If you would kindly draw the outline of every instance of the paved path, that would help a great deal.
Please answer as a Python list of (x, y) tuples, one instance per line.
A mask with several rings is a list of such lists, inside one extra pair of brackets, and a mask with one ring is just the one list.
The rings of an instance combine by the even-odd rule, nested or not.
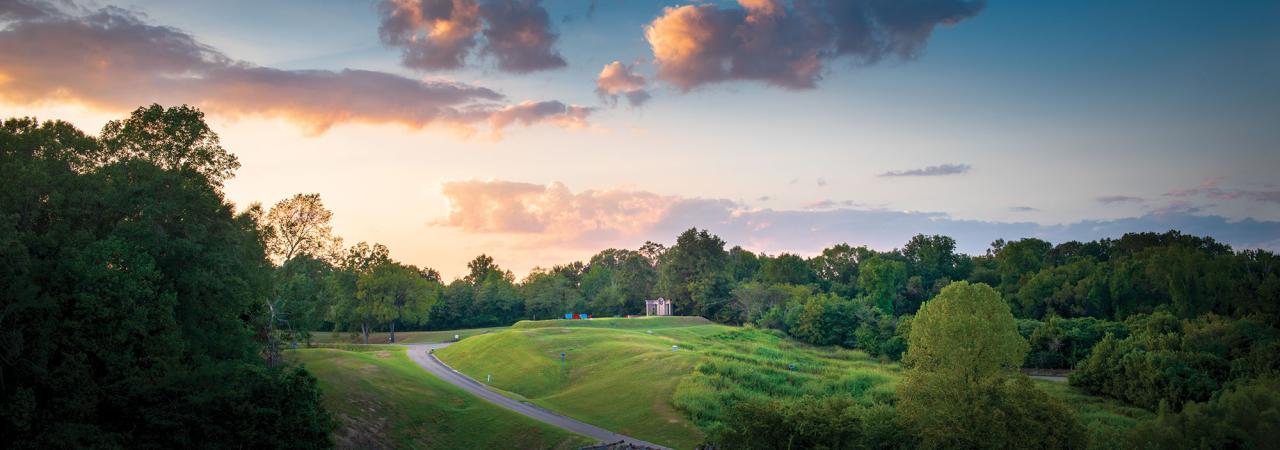
[(492, 390), (483, 384), (449, 367), (429, 352), (432, 347), (443, 348), (450, 343), (439, 343), (437, 344), (409, 344), (407, 353), (413, 361), (436, 376), (490, 402), (523, 415), (605, 443), (624, 441), (631, 444), (665, 450), (672, 449), (655, 444), (612, 432), (550, 411), (537, 406), (512, 399)]
[(1030, 378), (1044, 380), (1061, 383), (1067, 383), (1069, 378), (1065, 376), (1045, 375), (1028, 375)]

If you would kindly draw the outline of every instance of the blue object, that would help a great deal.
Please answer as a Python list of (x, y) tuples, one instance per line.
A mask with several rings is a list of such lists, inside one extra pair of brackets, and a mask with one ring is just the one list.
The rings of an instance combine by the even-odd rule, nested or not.
[(565, 314), (565, 319), (573, 319), (573, 315), (572, 313), (569, 313)]

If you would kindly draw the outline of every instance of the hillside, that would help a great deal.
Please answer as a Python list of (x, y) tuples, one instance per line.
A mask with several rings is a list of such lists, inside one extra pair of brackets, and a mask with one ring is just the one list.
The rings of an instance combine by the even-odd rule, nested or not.
[(596, 425), (677, 448), (691, 448), (704, 438), (704, 430), (717, 424), (721, 407), (739, 399), (753, 396), (792, 397), (815, 395), (892, 396), (897, 365), (877, 363), (860, 352), (808, 346), (766, 331), (712, 324), (700, 318), (669, 318), (527, 321), (518, 323), (510, 330), (473, 337), (437, 352), (438, 357), (456, 369), (480, 381), (492, 374), (491, 385), (518, 397)]
[[(830, 347), (814, 347), (785, 337), (774, 331), (711, 324), (702, 318), (674, 317), (664, 318), (522, 321), (508, 330), (476, 336), (436, 352), (439, 358), (454, 368), (480, 381), (492, 376), (491, 385), (516, 398), (523, 399), (592, 424), (676, 448), (693, 448), (709, 431), (719, 426), (723, 408), (745, 398), (794, 398), (846, 395), (860, 401), (893, 400), (901, 368), (897, 364), (880, 362), (859, 351)], [(1041, 386), (1076, 409), (1091, 432), (1104, 434), (1133, 426), (1136, 417), (1149, 417), (1151, 413), (1135, 408), (1123, 408), (1110, 401), (1083, 395), (1068, 386), (1042, 382)]]
[(338, 448), (365, 449), (388, 448), (534, 448), (574, 449), (592, 442), (585, 438), (522, 416), (474, 397), (424, 371), (406, 357), (404, 348), (395, 346), (360, 346), (361, 352), (332, 349), (306, 349), (287, 352), (290, 358), (305, 365), (319, 380), (326, 406), (340, 423), (333, 436)]

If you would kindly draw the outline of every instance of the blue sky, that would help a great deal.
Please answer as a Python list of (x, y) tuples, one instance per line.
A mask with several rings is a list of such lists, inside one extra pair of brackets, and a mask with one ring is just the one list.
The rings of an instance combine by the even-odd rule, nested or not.
[[(550, 50), (564, 59), (564, 66), (519, 73), (499, 69), (494, 57), (470, 57), (461, 69), (425, 71), (402, 62), (400, 48), (379, 37), (379, 28), (387, 19), (378, 1), (189, 2), (126, 0), (88, 4), (48, 19), (11, 20), (0, 39), (19, 40), (18, 27), (38, 28), (59, 21), (89, 21), (81, 17), (107, 5), (124, 7), (137, 23), (171, 28), (232, 59), (302, 77), (301, 71), (355, 69), (492, 90), (503, 97), (472, 103), (512, 109), (512, 125), (489, 131), (494, 119), (461, 119), (447, 126), (402, 125), (373, 108), (319, 128), (308, 122), (315, 110), (279, 112), (250, 100), (139, 88), (121, 100), (83, 79), (56, 86), (20, 78), (25, 74), (62, 69), (57, 61), (27, 60), (0, 71), (12, 80), (0, 84), (0, 114), (66, 118), (91, 131), (128, 110), (127, 102), (176, 101), (201, 105), (245, 166), (226, 189), (233, 202), (271, 204), (295, 192), (319, 192), (334, 212), (336, 229), (350, 241), (384, 241), (400, 259), (457, 274), (469, 257), (484, 250), (519, 271), (585, 257), (605, 246), (636, 247), (645, 240), (669, 241), (680, 227), (697, 226), (721, 232), (729, 242), (762, 251), (811, 253), (839, 241), (892, 248), (914, 232), (955, 234), (966, 251), (981, 252), (993, 237), (1095, 238), (1124, 232), (1184, 227), (1241, 246), (1280, 247), (1280, 127), (1273, 126), (1280, 113), (1280, 2), (1105, 1), (1037, 2), (930, 0), (921, 5), (979, 7), (975, 13), (932, 29), (916, 56), (861, 64), (848, 57), (824, 59), (814, 87), (795, 89), (750, 78), (683, 81), (657, 73), (664, 65), (644, 29), (687, 5), (730, 17), (745, 8), (736, 2), (614, 1), (578, 1), (534, 2), (549, 17)], [(606, 103), (595, 91), (602, 67), (615, 60), (631, 66), (652, 98), (639, 106)], [(947, 175), (890, 177), (883, 174), (946, 165), (958, 167)], [(555, 115), (514, 108), (524, 102), (548, 102)], [(796, 17), (795, 5), (783, 1), (783, 16)]]

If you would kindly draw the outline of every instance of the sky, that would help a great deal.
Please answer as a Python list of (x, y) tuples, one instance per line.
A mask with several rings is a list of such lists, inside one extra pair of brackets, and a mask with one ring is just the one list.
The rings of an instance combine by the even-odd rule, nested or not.
[(242, 166), (224, 192), (237, 206), (271, 205), (296, 193), (319, 193), (345, 242), (383, 242), (397, 259), (460, 277), (468, 260), (483, 252), (516, 273), (587, 258), (605, 248), (636, 248), (648, 240), (670, 244), (683, 229), (702, 227), (755, 252), (813, 254), (841, 242), (888, 250), (919, 233), (952, 235), (965, 253), (982, 254), (994, 239), (1086, 240), (1170, 229), (1214, 237), (1238, 248), (1280, 248), (1280, 27), (1280, 2), (1125, 1), (1031, 2), (956, 0), (881, 1), (401, 0), (159, 1), (0, 0), (0, 116), (66, 120), (90, 132), (146, 103), (197, 105)]

